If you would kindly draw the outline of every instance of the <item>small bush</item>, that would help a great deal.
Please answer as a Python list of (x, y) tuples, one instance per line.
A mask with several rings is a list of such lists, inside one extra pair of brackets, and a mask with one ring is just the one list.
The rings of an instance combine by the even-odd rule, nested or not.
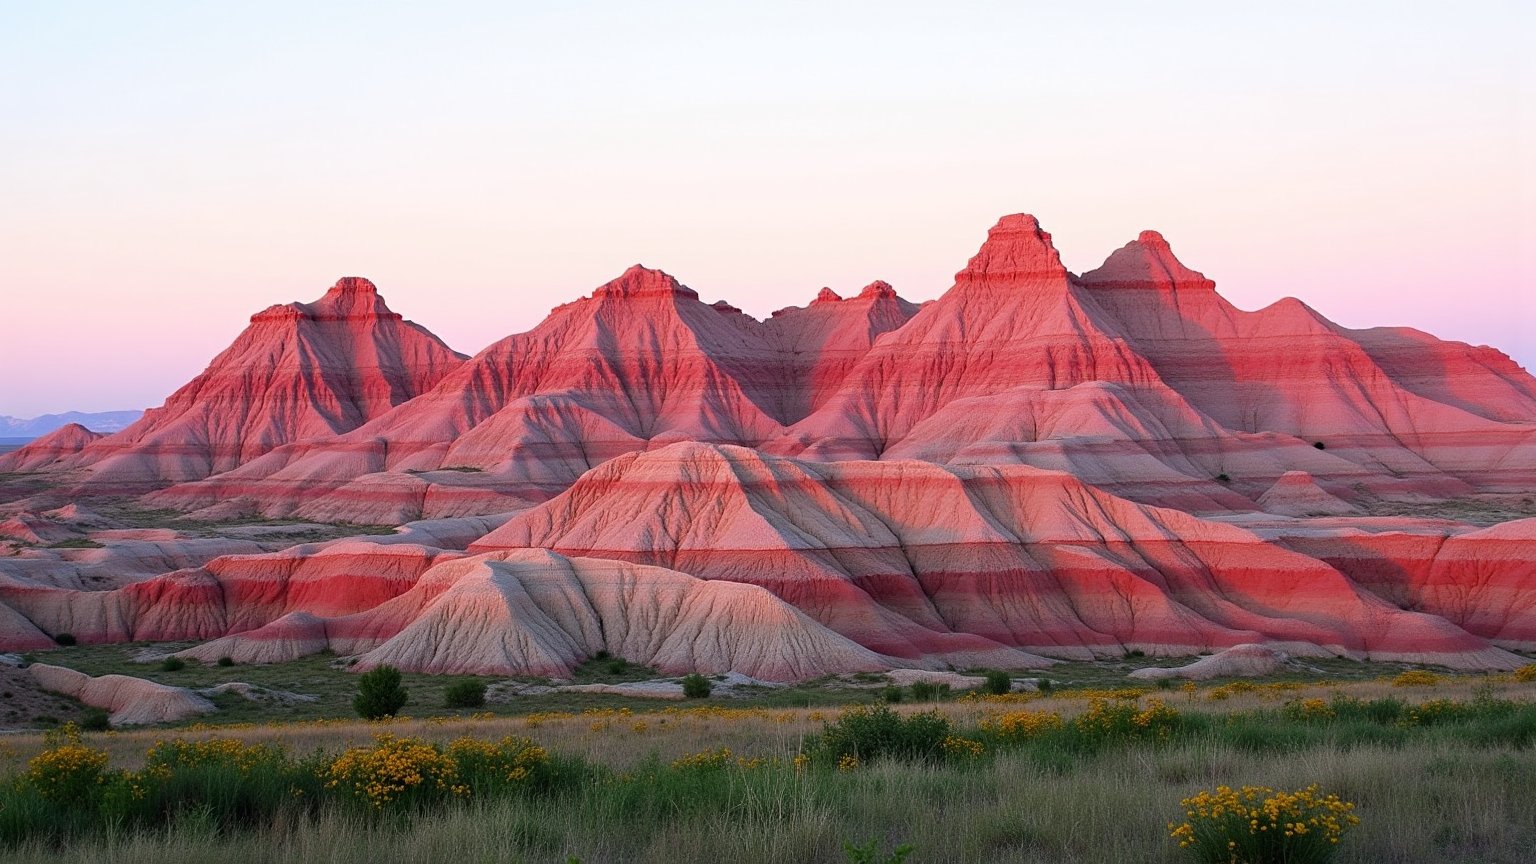
[(1320, 450), (1326, 450), (1326, 445), (1321, 441), (1317, 441), (1313, 443), (1313, 448)]
[(849, 864), (902, 864), (915, 848), (910, 844), (901, 844), (887, 854), (877, 844), (877, 840), (871, 839), (861, 846), (847, 841), (843, 843), (844, 860)]
[(1059, 713), (1046, 711), (1021, 710), (1006, 712), (982, 721), (981, 728), (1003, 742), (1015, 743), (1043, 736), (1063, 729), (1065, 724)]
[(948, 695), (948, 685), (938, 685), (931, 682), (917, 681), (911, 685), (911, 694), (914, 702), (931, 702), (938, 701), (942, 695)]
[(904, 717), (885, 705), (852, 707), (844, 711), (835, 722), (825, 724), (822, 733), (807, 744), (807, 756), (815, 762), (849, 768), (888, 758), (906, 761), (939, 760), (947, 756), (944, 743), (952, 735), (949, 720), (935, 711), (917, 713)]
[(1430, 687), (1439, 685), (1442, 681), (1441, 676), (1426, 670), (1409, 670), (1399, 674), (1392, 679), (1392, 686), (1397, 687)]
[(83, 712), (79, 725), (81, 729), (89, 731), (107, 731), (110, 727), (110, 717), (107, 711), (100, 708), (89, 708)]
[(904, 697), (904, 691), (901, 687), (894, 685), (890, 685), (880, 690), (880, 697), (882, 701), (893, 704), (902, 702)]
[(330, 762), (321, 775), (326, 789), (342, 791), (359, 802), (380, 810), (389, 807), (415, 807), (455, 797), (468, 797), (469, 789), (458, 781), (458, 764), (436, 746), (418, 738), (400, 738), (386, 733), (377, 736), (374, 746), (351, 748)]
[(225, 668), (234, 666), (235, 662), (231, 656), (222, 656), (217, 659), (216, 664), (219, 667), (223, 667)]
[(1170, 823), (1170, 835), (1197, 860), (1209, 864), (1280, 864), (1320, 864), (1334, 859), (1341, 836), (1359, 823), (1352, 804), (1333, 794), (1324, 794), (1314, 785), (1294, 792), (1278, 791), (1266, 787), (1246, 786), (1239, 790), (1220, 785), (1213, 791), (1203, 791), (1181, 802), (1187, 820), (1179, 824)]
[(1227, 473), (1223, 472), (1216, 475), (1215, 480), (1220, 483), (1227, 484), (1231, 482), (1230, 476)]
[(1037, 683), (1037, 692), (1046, 695), (1051, 694), (1054, 690), (1054, 684), (1052, 680), (1048, 678), (1042, 678)]
[(186, 664), (182, 658), (171, 656), (165, 658), (161, 664), (161, 670), (169, 672), (175, 672), (180, 671), (185, 668)]
[(444, 706), (451, 709), (482, 707), (485, 703), (486, 684), (477, 680), (465, 680), (453, 683), (445, 690)]
[(1516, 669), (1513, 675), (1517, 682), (1526, 683), (1536, 682), (1536, 664), (1529, 664)]
[(363, 718), (373, 720), (395, 715), (408, 701), (408, 691), (401, 686), (401, 672), (393, 666), (382, 665), (362, 675), (359, 681), (359, 689), (353, 703), (356, 711)]
[(982, 690), (987, 694), (1000, 695), (1010, 692), (1012, 688), (1012, 679), (1006, 672), (995, 670), (986, 673)]
[(54, 640), (57, 645), (67, 647), (77, 645), (76, 637), (70, 633), (60, 633), (54, 636)]
[(713, 685), (707, 678), (697, 673), (692, 673), (681, 679), (684, 696), (690, 699), (701, 699), (706, 698), (711, 694)]
[(99, 793), (109, 760), (107, 751), (84, 746), (77, 727), (71, 722), (58, 729), (45, 734), (46, 749), (30, 760), (24, 777), (25, 783), (43, 799), (65, 806), (84, 806), (93, 801)]
[(1080, 751), (1093, 753), (1107, 746), (1137, 741), (1162, 742), (1168, 741), (1181, 724), (1182, 719), (1177, 711), (1168, 707), (1161, 699), (1149, 699), (1144, 709), (1134, 701), (1094, 699), (1088, 710), (1074, 718), (1067, 728), (1070, 733), (1070, 744)]

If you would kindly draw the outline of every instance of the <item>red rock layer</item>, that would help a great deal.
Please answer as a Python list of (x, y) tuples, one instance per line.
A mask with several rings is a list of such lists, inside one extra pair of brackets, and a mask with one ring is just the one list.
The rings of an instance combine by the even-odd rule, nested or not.
[(653, 453), (621, 457), (590, 473), (559, 498), (515, 516), (470, 549), (550, 548), (563, 554), (626, 560), (763, 586), (836, 632), (889, 657), (916, 658), (1002, 645), (1050, 655), (1083, 657), (1136, 650), (1181, 653), (1266, 640), (1298, 651), (1388, 659), (1431, 658), (1453, 664), (1508, 666), (1512, 658), (1440, 618), (1404, 611), (1355, 586), (1334, 568), (1238, 528), (1118, 499), (1065, 475), (1020, 466), (948, 468), (921, 462), (853, 462), (821, 464), (766, 457), (742, 448), (681, 444)]
[(250, 326), (198, 376), (127, 429), (86, 446), (64, 466), (90, 468), (86, 488), (96, 493), (158, 487), (226, 471), (291, 441), (335, 437), (427, 391), (463, 361), (431, 333), (389, 310), (370, 281), (352, 276), (340, 280), (319, 301), (274, 306), (252, 317)]
[(555, 496), (591, 468), (617, 456), (684, 440), (747, 446), (808, 459), (917, 459), (964, 464), (1025, 464), (1071, 471), (1116, 494), (1197, 511), (1250, 509), (1285, 472), (1300, 471), (1351, 495), (1453, 496), (1536, 483), (1536, 382), (1495, 351), (1438, 342), (1409, 330), (1348, 331), (1292, 300), (1249, 314), (1222, 301), (1210, 280), (1182, 265), (1160, 235), (1148, 231), (1080, 279), (1067, 272), (1038, 221), (1023, 214), (1003, 218), (943, 298), (918, 309), (878, 282), (847, 301), (827, 289), (812, 303), (757, 322), (726, 303), (709, 304), (665, 274), (636, 266), (586, 299), (558, 308), (536, 329), (493, 345), (422, 395), (349, 434), (284, 446), (214, 479), (161, 492), (151, 503), (188, 510), (237, 499), (265, 515), (364, 521), (514, 510)]
[(52, 470), (61, 466), (67, 458), (73, 456), (92, 443), (106, 437), (75, 423), (70, 423), (32, 441), (19, 449), (0, 456), (0, 472), (36, 472)]

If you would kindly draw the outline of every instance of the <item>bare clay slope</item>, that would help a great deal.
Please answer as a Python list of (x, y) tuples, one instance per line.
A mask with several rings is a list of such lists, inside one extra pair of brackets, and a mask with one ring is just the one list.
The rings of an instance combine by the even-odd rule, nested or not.
[(618, 458), (585, 476), (563, 496), (514, 517), (470, 549), (547, 548), (568, 555), (612, 558), (663, 566), (700, 576), (761, 585), (839, 633), (882, 654), (911, 659), (958, 659), (1002, 646), (1064, 657), (1116, 656), (1129, 648), (1161, 653), (1188, 653), (1252, 642), (1272, 642), (1298, 652), (1506, 668), (1516, 659), (1440, 618), (1405, 611), (1356, 586), (1339, 571), (1315, 559), (1280, 548), (1245, 530), (1119, 499), (1065, 475), (1021, 466), (945, 467), (917, 461), (814, 463), (765, 456), (744, 448), (681, 444), (660, 451)]

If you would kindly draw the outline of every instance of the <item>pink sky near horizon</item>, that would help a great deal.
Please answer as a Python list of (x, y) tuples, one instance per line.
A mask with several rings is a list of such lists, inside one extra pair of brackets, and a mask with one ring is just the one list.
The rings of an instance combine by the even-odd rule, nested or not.
[(240, 9), (167, 4), (148, 12), (86, 2), (0, 12), (0, 157), (0, 415), (152, 407), (201, 369), (264, 306), (316, 298), (340, 275), (371, 277), (392, 307), (467, 354), (523, 329), (638, 262), (666, 270), (710, 300), (725, 299), (757, 316), (809, 301), (824, 284), (846, 295), (878, 277), (917, 302), (940, 295), (1001, 214), (1035, 213), (1075, 273), (1091, 268), (1146, 227), (1162, 231), (1180, 258), (1245, 310), (1294, 295), (1344, 326), (1404, 325), (1499, 349), (1536, 366), (1536, 157), (1531, 12), (1515, 1), (1459, 5), (1297, 3), (1260, 13), (1212, 3), (1046, 5), (970, 3), (935, 11), (908, 4), (791, 4), (747, 11), (705, 4), (577, 5), (536, 12), (470, 2), (426, 11), (398, 4), (276, 4)]

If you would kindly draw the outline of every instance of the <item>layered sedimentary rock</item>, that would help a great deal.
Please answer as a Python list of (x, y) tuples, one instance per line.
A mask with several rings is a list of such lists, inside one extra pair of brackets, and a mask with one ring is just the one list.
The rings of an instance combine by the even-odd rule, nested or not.
[(153, 488), (226, 471), (290, 441), (331, 436), (348, 431), (428, 390), (462, 362), (462, 358), (426, 330), (391, 311), (368, 279), (343, 277), (317, 302), (277, 305), (253, 316), (247, 329), (198, 376), (125, 430), (92, 442), (54, 468), (88, 468), (87, 489), (96, 493)]
[(66, 459), (75, 455), (89, 445), (105, 437), (78, 424), (70, 423), (36, 439), (16, 450), (0, 456), (0, 472), (35, 472), (52, 470), (62, 466)]
[(1266, 641), (1303, 653), (1506, 667), (1516, 659), (1440, 618), (1405, 611), (1362, 589), (1328, 564), (1281, 548), (1241, 528), (1127, 501), (1087, 486), (1069, 475), (1021, 466), (942, 466), (917, 461), (818, 463), (764, 456), (746, 448), (680, 444), (651, 453), (620, 457), (585, 476), (560, 498), (515, 516), (470, 549), (547, 548), (566, 554), (627, 560), (763, 586), (837, 632), (885, 655), (912, 659), (974, 657), (1003, 646), (1056, 656), (1085, 658), (1134, 650), (1181, 653)]
[[(1290, 652), (1508, 669), (1511, 649), (1536, 648), (1536, 540), (1527, 521), (1481, 530), (1450, 520), (1364, 518), (1384, 505), (1522, 492), (1536, 485), (1536, 381), (1501, 353), (1394, 328), (1348, 330), (1290, 298), (1253, 313), (1233, 308), (1155, 232), (1145, 232), (1081, 277), (1068, 272), (1039, 221), (1022, 214), (1002, 218), (944, 296), (917, 307), (880, 281), (845, 299), (829, 289), (762, 322), (640, 265), (466, 361), (386, 309), (367, 280), (343, 279), (323, 300), (264, 311), (210, 369), (128, 430), (103, 438), (68, 429), (0, 460), (23, 478), (0, 501), (28, 496), (43, 476), (96, 496), (158, 488), (137, 502), (215, 520), (259, 516), (409, 525), (396, 536), (247, 555), (169, 534), (110, 532), (23, 502), (0, 513), (12, 556), (0, 559), (1, 638), (27, 647), (65, 631), (85, 641), (201, 639), (187, 656), (269, 662), (327, 649), (428, 671), (561, 674), (598, 649), (679, 671), (695, 668), (782, 678), (897, 666), (1028, 666), (1135, 651), (1177, 655), (1255, 643)], [(106, 543), (105, 549), (27, 549), (66, 535)]]

